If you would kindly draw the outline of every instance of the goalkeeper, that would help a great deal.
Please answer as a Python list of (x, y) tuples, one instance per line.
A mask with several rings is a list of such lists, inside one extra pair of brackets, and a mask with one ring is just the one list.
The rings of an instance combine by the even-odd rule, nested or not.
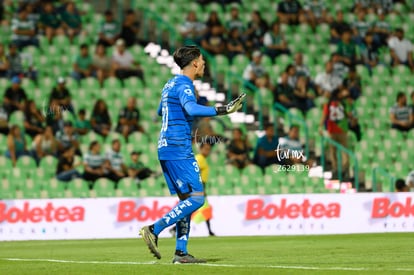
[(187, 246), (189, 235), (191, 214), (203, 205), (205, 200), (204, 190), (200, 175), (200, 170), (193, 153), (191, 133), (193, 118), (197, 116), (202, 117), (209, 116), (224, 115), (235, 112), (241, 108), (245, 94), (241, 94), (238, 98), (223, 106), (217, 107), (203, 106), (196, 103), (193, 81), (204, 75), (205, 62), (199, 49), (195, 46), (185, 46), (176, 50), (174, 54), (174, 60), (183, 72), (169, 80), (163, 88), (158, 113), (162, 118), (162, 124), (158, 142), (158, 157), (168, 186), (171, 194), (177, 194), (179, 202), (169, 213), (151, 225), (142, 227), (139, 232), (152, 254), (157, 258), (162, 258), (158, 249), (158, 234), (168, 227), (176, 223), (176, 248), (172, 263), (204, 263), (205, 260), (196, 258), (188, 253)]

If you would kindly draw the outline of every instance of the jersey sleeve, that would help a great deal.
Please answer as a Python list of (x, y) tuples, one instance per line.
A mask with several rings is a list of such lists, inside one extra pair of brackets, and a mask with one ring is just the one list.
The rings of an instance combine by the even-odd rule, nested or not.
[(213, 116), (217, 115), (217, 113), (214, 107), (200, 105), (196, 103), (196, 100), (194, 92), (192, 88), (188, 85), (181, 85), (183, 86), (179, 87), (178, 94), (181, 105), (190, 116)]

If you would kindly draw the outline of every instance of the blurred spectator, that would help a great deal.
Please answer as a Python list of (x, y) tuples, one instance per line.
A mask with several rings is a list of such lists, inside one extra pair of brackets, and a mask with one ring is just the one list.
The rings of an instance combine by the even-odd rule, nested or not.
[[(40, 133), (34, 137), (32, 147), (32, 154), (38, 164), (39, 164), (41, 159), (46, 156), (52, 156), (57, 157), (58, 155), (58, 142), (53, 133), (53, 131), (52, 127), (48, 126), (47, 126), (44, 131), (43, 133)], [(70, 147), (70, 148), (74, 149), (74, 147)]]
[(345, 78), (349, 71), (349, 66), (347, 65), (343, 62), (342, 61), (343, 58), (336, 52), (334, 52), (331, 56), (331, 60), (333, 68), (333, 74), (339, 78), (342, 84), (343, 79)]
[[(16, 45), (12, 43), (12, 44), (9, 45), (9, 54), (7, 55), (8, 71), (8, 77), (11, 78), (15, 76), (23, 77), (24, 76), (28, 77), (34, 81), (36, 82), (37, 80), (37, 71), (34, 69), (33, 64), (32, 56), (30, 54), (26, 54), (24, 55), (19, 53)], [(25, 58), (28, 64), (28, 70), (26, 71), (23, 67), (23, 61)]]
[(406, 178), (405, 183), (412, 192), (414, 189), (414, 170), (410, 172), (409, 173)]
[(395, 35), (389, 39), (388, 44), (390, 49), (391, 59), (391, 65), (393, 66), (404, 65), (409, 67), (412, 72), (414, 72), (413, 52), (414, 48), (412, 44), (409, 40), (404, 38), (404, 30), (398, 27), (395, 31)]
[(356, 44), (352, 41), (351, 33), (349, 31), (345, 31), (342, 35), (341, 40), (338, 44), (337, 52), (340, 58), (339, 60), (347, 66), (355, 66), (359, 59), (357, 55), (357, 48)]
[(334, 90), (341, 86), (342, 83), (342, 79), (334, 74), (333, 67), (333, 63), (332, 61), (328, 61), (325, 66), (325, 71), (317, 74), (315, 80), (316, 90), (318, 95), (323, 95), (329, 97), (330, 93)]
[(129, 51), (125, 49), (125, 42), (121, 39), (116, 40), (116, 48), (113, 53), (113, 69), (114, 67), (116, 77), (122, 80), (131, 77), (138, 77), (145, 83), (144, 73), (138, 61), (137, 62)]
[(216, 27), (216, 33), (222, 35), (225, 33), (225, 28), (222, 23), (218, 15), (217, 11), (213, 11), (215, 10), (211, 11), (210, 12), (207, 19), (207, 20), (205, 24), (208, 30), (208, 31), (212, 31), (213, 28)]
[(205, 35), (201, 41), (201, 46), (211, 54), (213, 55), (218, 54), (225, 54), (226, 50), (226, 41), (222, 33), (222, 27), (214, 25), (214, 26), (210, 27)]
[(78, 83), (81, 79), (89, 77), (94, 77), (96, 76), (96, 72), (93, 65), (93, 60), (90, 54), (89, 53), (88, 45), (86, 44), (81, 44), (80, 47), (80, 51), (79, 55), (76, 56), (73, 63), (73, 68), (72, 77), (78, 81)]
[(410, 190), (409, 186), (406, 183), (403, 179), (397, 179), (395, 183), (395, 191), (398, 192), (409, 192)]
[(46, 121), (46, 125), (52, 127), (53, 131), (54, 135), (55, 134), (59, 131), (63, 130), (64, 127), (63, 112), (60, 108), (56, 109), (55, 106), (49, 105), (49, 106), (46, 111), (45, 109), (43, 116), (44, 114)]
[[(320, 124), (320, 133), (325, 128), (330, 138), (341, 145), (346, 148), (348, 147), (347, 137), (349, 121), (348, 119), (352, 117), (352, 115), (344, 103), (344, 99), (345, 93), (340, 89), (335, 89), (330, 96), (328, 103), (324, 104), (322, 116)], [(333, 173), (333, 178), (338, 178), (339, 176), (343, 179), (348, 177), (348, 172), (349, 165), (348, 154), (342, 151), (342, 161), (341, 166), (342, 175), (338, 175), (338, 168), (336, 148), (335, 146), (330, 146), (330, 157), (332, 165)]]
[(23, 133), (18, 125), (11, 125), (9, 133), (7, 137), (7, 148), (6, 154), (5, 152), (6, 157), (10, 158), (14, 168), (16, 165), (18, 157), (19, 158), (22, 156), (30, 156), (30, 154), (27, 149), (26, 145), (26, 141)]
[(18, 14), (12, 21), (12, 27), (11, 25), (12, 33), (12, 41), (20, 50), (27, 46), (34, 46), (39, 47), (39, 42), (36, 36), (36, 23), (28, 18), (28, 11), (25, 5), (19, 9)]
[(98, 99), (94, 105), (90, 120), (92, 128), (95, 132), (105, 137), (110, 133), (111, 127), (111, 121), (107, 105), (104, 100), (100, 99)]
[(75, 4), (73, 1), (69, 1), (66, 5), (64, 10), (61, 13), (61, 17), (62, 23), (66, 33), (69, 37), (70, 42), (72, 43), (75, 36), (76, 36), (81, 33), (82, 27), (82, 22), (81, 17), (79, 13), (76, 8)]
[(24, 118), (25, 116), (24, 125), (25, 133), (34, 138), (36, 135), (41, 134), (44, 132), (44, 126), (45, 118), (41, 112), (36, 106), (35, 102), (30, 99), (26, 101), (24, 111)]
[(230, 31), (228, 35), (227, 42), (227, 55), (231, 63), (235, 56), (240, 54), (243, 55), (246, 53), (246, 45), (244, 41), (238, 28), (234, 27)]
[(39, 26), (40, 24), (39, 28), (43, 31), (45, 35), (48, 40), (49, 44), (53, 44), (52, 43), (53, 38), (57, 35), (62, 35), (63, 33), (62, 24), (61, 19), (54, 7), (52, 3), (53, 2), (45, 2), (43, 5), (42, 11), (40, 15)]
[(288, 45), (284, 37), (281, 33), (280, 30), (280, 26), (278, 22), (275, 22), (271, 25), (271, 29), (267, 31), (264, 35), (263, 44), (264, 44), (265, 52), (272, 60), (274, 62), (275, 62), (276, 58), (277, 57), (282, 54), (290, 54), (290, 49), (289, 51)]
[(59, 157), (59, 159), (56, 171), (56, 178), (60, 181), (67, 182), (77, 178), (81, 178), (82, 174), (77, 170), (76, 171), (76, 166), (80, 166), (83, 163), (77, 164), (74, 163), (74, 159), (75, 151), (73, 147), (68, 147)]
[(296, 25), (300, 23), (304, 23), (306, 21), (305, 20), (302, 13), (302, 7), (299, 1), (297, 0), (281, 0), (278, 5), (277, 10), (277, 16), (279, 19), (280, 23), (285, 24), (292, 25)]
[(3, 78), (8, 77), (8, 73), (9, 67), (7, 56), (5, 51), (4, 46), (3, 44), (0, 44), (0, 78)]
[(82, 154), (80, 150), (80, 143), (78, 134), (74, 130), (72, 122), (68, 121), (67, 120), (64, 124), (63, 130), (57, 132), (56, 137), (56, 138), (58, 142), (58, 151), (61, 153), (65, 150), (70, 147), (74, 147), (76, 155), (82, 156)]
[[(410, 106), (412, 109), (413, 115), (414, 113), (414, 90), (413, 90), (410, 95), (411, 101), (411, 105)], [(413, 126), (414, 128), (414, 125)]]
[(380, 11), (378, 13), (378, 17), (377, 21), (374, 22), (373, 27), (373, 33), (375, 34), (374, 39), (376, 45), (374, 45), (380, 47), (384, 46), (387, 46), (387, 42), (392, 30), (391, 24), (386, 21), (384, 12)]
[(66, 86), (66, 81), (64, 77), (59, 77), (57, 80), (57, 84), (52, 90), (49, 98), (49, 102), (51, 110), (59, 112), (68, 111), (70, 111), (73, 115), (74, 113), (74, 109), (72, 103), (70, 92)]
[(78, 114), (77, 119), (76, 119), (74, 124), (75, 132), (79, 135), (86, 135), (92, 128), (90, 121), (86, 119), (86, 113), (85, 109), (80, 109), (78, 112)]
[(303, 8), (304, 12), (304, 20), (311, 26), (313, 30), (315, 30), (317, 25), (323, 23), (329, 23), (331, 20), (327, 12), (324, 0), (306, 0)]
[(289, 129), (288, 135), (284, 137), (280, 137), (278, 141), (279, 145), (277, 149), (279, 155), (287, 156), (281, 159), (281, 163), (286, 165), (290, 165), (302, 163), (304, 160), (303, 147), (299, 139), (299, 125), (292, 125)]
[(398, 92), (396, 100), (396, 104), (392, 107), (391, 108), (390, 112), (391, 128), (393, 128), (402, 131), (409, 131), (412, 127), (414, 120), (414, 115), (413, 110), (411, 107), (407, 106), (407, 100), (406, 95), (402, 92)]
[(353, 132), (358, 142), (361, 140), (362, 136), (361, 126), (360, 126), (355, 107), (355, 101), (352, 97), (349, 91), (349, 89), (345, 88), (342, 91), (343, 103), (345, 107), (346, 111), (347, 109), (349, 113), (348, 120), (348, 126), (349, 130)]
[(359, 10), (357, 17), (357, 21), (353, 22), (352, 26), (353, 32), (353, 38), (355, 42), (359, 45), (361, 44), (364, 38), (366, 33), (372, 28), (371, 24), (367, 22), (365, 18), (366, 14), (362, 9), (360, 12)]
[(184, 44), (189, 43), (193, 43), (200, 44), (203, 37), (207, 29), (204, 23), (198, 20), (195, 11), (189, 11), (186, 18), (185, 22), (180, 26), (179, 30), (181, 35), (183, 39)]
[(122, 109), (119, 114), (118, 123), (116, 130), (116, 131), (120, 133), (124, 136), (125, 140), (128, 140), (128, 136), (132, 133), (136, 131), (142, 132), (143, 133), (145, 132), (143, 128), (139, 123), (140, 117), (140, 113), (137, 107), (136, 106), (136, 100), (134, 97), (130, 97), (127, 102), (127, 106)]
[(253, 161), (254, 165), (255, 164), (262, 168), (263, 174), (266, 167), (276, 163), (277, 159), (277, 154), (276, 150), (278, 146), (278, 139), (275, 133), (273, 124), (268, 123), (265, 127), (265, 135), (258, 139), (255, 150)]
[(374, 44), (373, 35), (371, 32), (367, 32), (365, 36), (364, 42), (360, 45), (359, 51), (361, 56), (362, 62), (368, 69), (370, 73), (371, 76), (372, 74), (372, 69), (378, 65), (379, 61), (379, 56), (378, 47)]
[(237, 5), (233, 5), (231, 8), (230, 14), (230, 18), (226, 23), (226, 28), (229, 32), (230, 31), (234, 29), (237, 29), (241, 38), (244, 40), (244, 39), (243, 35), (246, 29), (246, 27), (243, 21), (240, 19), (239, 8)]
[(299, 52), (294, 55), (294, 64), (296, 72), (296, 76), (300, 77), (301, 76), (305, 76), (307, 80), (307, 81), (311, 81), (310, 69), (309, 68), (303, 61), (303, 54), (300, 52)]
[(5, 108), (4, 107), (3, 102), (0, 102), (0, 134), (7, 135), (9, 134), (9, 124), (8, 126), (9, 117), (7, 112)]
[(98, 178), (107, 177), (110, 175), (110, 171), (111, 165), (109, 161), (101, 153), (101, 148), (100, 144), (96, 141), (92, 141), (89, 146), (88, 153), (83, 157), (84, 163), (84, 170), (83, 177), (85, 180), (95, 182)]
[(95, 53), (93, 57), (93, 66), (96, 70), (96, 74), (101, 86), (102, 88), (104, 84), (104, 81), (106, 78), (115, 76), (113, 69), (112, 59), (106, 53), (106, 49), (103, 44), (98, 44), (96, 48)]
[(362, 81), (354, 66), (349, 69), (348, 76), (344, 79), (343, 84), (343, 86), (348, 90), (349, 90), (351, 98), (355, 100), (361, 95), (362, 91)]
[(243, 74), (242, 78), (243, 76), (244, 81), (249, 82), (254, 85), (258, 87), (264, 87), (266, 83), (266, 79), (265, 77), (267, 73), (265, 69), (261, 63), (262, 61), (262, 53), (259, 51), (254, 51), (252, 55), (252, 59), (251, 61), (244, 70)]
[(128, 167), (128, 173), (129, 177), (135, 178), (139, 181), (143, 180), (149, 177), (154, 176), (156, 177), (160, 175), (156, 172), (145, 166), (139, 159), (139, 158), (142, 153), (141, 151), (132, 151), (130, 157), (131, 155), (131, 160), (127, 167)]
[(137, 19), (137, 17), (135, 13), (132, 9), (130, 9), (126, 11), (124, 21), (122, 25), (120, 36), (125, 42), (126, 47), (128, 48), (136, 44), (138, 40), (138, 37), (140, 29), (140, 23)]
[(239, 127), (232, 130), (233, 137), (229, 143), (227, 147), (227, 161), (231, 164), (235, 166), (239, 169), (243, 169), (244, 168), (251, 163), (249, 154), (252, 149), (252, 147), (246, 136), (244, 136), (242, 131)]
[(285, 71), (288, 75), (288, 82), (289, 86), (293, 88), (294, 89), (296, 88), (298, 77), (296, 72), (296, 68), (293, 64), (289, 64), (285, 69)]
[(372, 1), (370, 0), (354, 0), (354, 4), (352, 8), (351, 7), (351, 12), (357, 14), (362, 11), (365, 12), (367, 12), (370, 7)]
[(21, 87), (21, 81), (19, 77), (18, 76), (14, 76), (11, 80), (12, 85), (6, 89), (4, 96), (4, 100), (3, 103), (8, 115), (10, 116), (13, 112), (18, 110), (23, 111), (27, 97), (25, 90)]
[(330, 43), (336, 44), (340, 42), (343, 32), (347, 31), (351, 29), (350, 25), (346, 22), (344, 21), (343, 12), (342, 10), (338, 10), (336, 13), (336, 19), (331, 23), (330, 28), (330, 35), (331, 33)]
[(124, 162), (122, 154), (120, 152), (121, 148), (121, 144), (119, 140), (115, 138), (112, 142), (111, 150), (110, 148), (106, 153), (106, 158), (110, 163), (110, 172), (108, 176), (112, 181), (117, 182), (121, 179), (128, 176), (128, 169)]
[(118, 38), (119, 38), (121, 29), (119, 24), (114, 18), (113, 12), (110, 10), (106, 10), (104, 14), (105, 15), (105, 19), (103, 23), (101, 24), (101, 28), (99, 33), (99, 37), (98, 44), (102, 44), (106, 47), (113, 46)]
[(299, 76), (294, 89), (294, 101), (296, 105), (297, 108), (301, 110), (304, 115), (310, 108), (314, 107), (314, 103), (313, 100), (315, 96), (313, 92), (308, 90), (306, 77), (302, 76)]
[(294, 93), (294, 89), (289, 85), (288, 80), (289, 76), (287, 72), (283, 72), (280, 79), (280, 82), (278, 83), (273, 91), (273, 94), (274, 102), (278, 102), (287, 108), (296, 107), (296, 105)]
[(268, 29), (268, 25), (266, 21), (262, 18), (261, 13), (256, 10), (251, 13), (251, 19), (248, 23), (246, 33), (246, 44), (248, 47), (250, 51), (252, 51), (260, 49), (263, 45), (264, 34), (265, 34)]

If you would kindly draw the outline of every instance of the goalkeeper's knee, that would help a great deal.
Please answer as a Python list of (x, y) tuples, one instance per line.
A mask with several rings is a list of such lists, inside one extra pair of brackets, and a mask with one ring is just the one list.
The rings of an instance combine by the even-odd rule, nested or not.
[(195, 210), (199, 208), (204, 204), (205, 200), (205, 196), (201, 196), (200, 195), (196, 196), (191, 196), (187, 199), (192, 205), (194, 209), (195, 207)]

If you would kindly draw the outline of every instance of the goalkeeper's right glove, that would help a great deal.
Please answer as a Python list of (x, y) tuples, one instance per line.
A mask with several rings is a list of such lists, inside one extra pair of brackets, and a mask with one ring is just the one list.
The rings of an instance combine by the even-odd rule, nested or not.
[(224, 115), (232, 113), (237, 111), (241, 109), (243, 104), (243, 99), (244, 99), (246, 95), (245, 93), (241, 93), (237, 98), (233, 100), (229, 103), (228, 104), (223, 106), (217, 107), (216, 108), (217, 115)]

